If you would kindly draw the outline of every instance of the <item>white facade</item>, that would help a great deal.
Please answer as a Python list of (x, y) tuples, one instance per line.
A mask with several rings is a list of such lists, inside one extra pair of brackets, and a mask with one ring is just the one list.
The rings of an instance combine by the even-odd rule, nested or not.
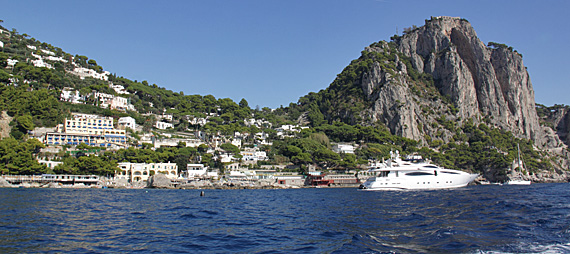
[(114, 96), (110, 101), (110, 109), (125, 110), (127, 110), (129, 103), (129, 99), (127, 98), (122, 97), (118, 96)]
[(162, 129), (173, 128), (173, 124), (169, 123), (167, 123), (158, 121), (155, 123), (155, 127), (158, 129)]
[(222, 154), (219, 156), (220, 162), (224, 163), (228, 163), (232, 161), (235, 158), (231, 155), (226, 154)]
[(245, 170), (247, 169), (240, 170), (236, 168), (236, 170), (231, 170), (229, 175), (225, 175), (231, 180), (252, 180), (257, 179), (256, 174), (257, 173), (253, 170)]
[(170, 121), (174, 120), (173, 119), (173, 115), (171, 114), (164, 114), (159, 116), (160, 119), (164, 119)]
[(131, 130), (136, 130), (136, 122), (134, 118), (130, 117), (122, 117), (118, 119), (118, 123), (119, 127), (128, 128), (133, 129)]
[(354, 147), (353, 145), (343, 144), (335, 144), (334, 146), (333, 144), (332, 150), (337, 153), (343, 153), (350, 154), (354, 154)]
[(12, 67), (13, 68), (17, 62), (19, 62), (18, 60), (12, 59), (7, 59), (7, 65), (8, 67)]
[(172, 139), (161, 139), (155, 140), (153, 144), (155, 148), (159, 148), (164, 146), (169, 147), (173, 147), (177, 146), (180, 142), (184, 142), (186, 145), (186, 147), (197, 147), (202, 144), (204, 144), (201, 140), (197, 139), (181, 139), (176, 138)]
[(239, 148), (241, 148), (242, 144), (242, 143), (241, 139), (233, 139), (231, 142), (231, 144)]
[(80, 95), (79, 91), (75, 90), (72, 89), (74, 88), (69, 88), (67, 87), (63, 89), (61, 94), (60, 96), (60, 100), (63, 101), (70, 102), (74, 104), (79, 104), (84, 102), (81, 101), (84, 101), (84, 97)]
[(38, 161), (40, 164), (44, 164), (45, 165), (49, 168), (52, 169), (58, 165), (62, 164), (64, 162), (58, 161), (54, 161), (42, 160), (38, 159)]
[[(93, 91), (91, 95), (92, 96), (103, 104), (108, 105), (113, 98), (114, 96), (110, 94), (103, 93), (95, 91)], [(106, 105), (105, 107), (107, 107)]]
[(55, 56), (55, 53), (44, 49), (41, 49), (41, 51), (45, 54), (52, 56)]
[(110, 72), (106, 71), (102, 73), (99, 73), (94, 70), (82, 67), (77, 67), (73, 69), (75, 70), (68, 72), (72, 74), (80, 77), (80, 79), (85, 79), (85, 77), (91, 77), (97, 79), (108, 81), (108, 75), (110, 75)]
[(267, 156), (265, 151), (241, 151), (240, 153), (242, 156), (242, 160), (245, 161), (251, 161), (255, 162), (259, 161), (263, 161), (267, 160)]
[(187, 168), (186, 171), (182, 172), (181, 173), (182, 176), (188, 178), (194, 177), (207, 176), (207, 167), (206, 167), (202, 164), (187, 164)]
[(45, 56), (47, 57), (43, 57), (47, 60), (54, 61), (67, 62), (69, 62), (61, 57), (49, 56)]
[(38, 68), (44, 67), (49, 69), (53, 69), (53, 68), (50, 64), (43, 61), (43, 59), (36, 59), (38, 60), (33, 60), (31, 61), (32, 63), (35, 67), (40, 67)]
[(113, 85), (110, 81), (109, 87), (113, 89), (116, 93), (121, 94), (131, 94), (125, 90), (124, 86), (120, 85)]
[(117, 164), (120, 170), (115, 172), (115, 177), (119, 179), (126, 179), (131, 182), (142, 181), (147, 181), (150, 176), (158, 173), (162, 173), (171, 179), (176, 179), (178, 176), (178, 169), (176, 163), (138, 163), (122, 162)]

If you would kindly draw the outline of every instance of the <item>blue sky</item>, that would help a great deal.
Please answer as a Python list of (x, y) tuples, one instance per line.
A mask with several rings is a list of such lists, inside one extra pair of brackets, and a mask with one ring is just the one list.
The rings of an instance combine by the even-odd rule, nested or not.
[(561, 104), (570, 105), (570, 74), (568, 45), (570, 35), (568, 18), (570, 1), (530, 1), (498, 0), (492, 1), (352, 0), (256, 0), (232, 1), (228, 0), (112, 1), (105, 0), (91, 1), (59, 0), (53, 1), (3, 0), (0, 5), (0, 19), (4, 20), (3, 26), (9, 29), (15, 28), (21, 34), (26, 33), (39, 40), (61, 48), (68, 53), (83, 55), (96, 60), (104, 69), (133, 80), (146, 80), (161, 87), (186, 94), (213, 95), (217, 98), (230, 98), (238, 102), (244, 97), (253, 109), (257, 106), (274, 108), (297, 101), (303, 95), (326, 88), (350, 61), (359, 57), (361, 51), (373, 42), (388, 39), (398, 31), (400, 35), (404, 27), (420, 26), (431, 16), (458, 16), (469, 20), (484, 44), (490, 41), (504, 43), (513, 47), (522, 54), (533, 84), (537, 103), (548, 105)]

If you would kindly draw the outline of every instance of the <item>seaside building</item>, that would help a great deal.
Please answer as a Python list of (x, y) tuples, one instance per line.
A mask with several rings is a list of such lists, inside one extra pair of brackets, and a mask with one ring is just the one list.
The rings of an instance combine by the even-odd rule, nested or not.
[(50, 132), (46, 133), (44, 141), (46, 145), (76, 145), (83, 143), (92, 146), (107, 147), (111, 148), (126, 147), (126, 134), (125, 130), (118, 130), (113, 127), (113, 119), (110, 117), (101, 117), (96, 115), (82, 114), (73, 114), (73, 119), (65, 119), (65, 124), (58, 125), (55, 132)]
[(208, 176), (207, 167), (202, 164), (187, 164), (187, 167), (185, 171), (181, 171), (181, 176), (185, 178), (204, 177)]
[(239, 152), (242, 157), (242, 161), (246, 162), (251, 161), (249, 162), (257, 163), (257, 161), (264, 161), (268, 159), (267, 155), (265, 151), (260, 151), (253, 149), (248, 149), (244, 151)]
[(118, 164), (119, 170), (115, 171), (115, 179), (125, 179), (130, 182), (143, 181), (147, 181), (150, 176), (160, 173), (171, 179), (175, 179), (178, 178), (178, 168), (176, 163), (138, 163), (122, 162)]
[(304, 186), (306, 179), (301, 175), (279, 175), (281, 176), (276, 176), (276, 183), (280, 185), (291, 186)]

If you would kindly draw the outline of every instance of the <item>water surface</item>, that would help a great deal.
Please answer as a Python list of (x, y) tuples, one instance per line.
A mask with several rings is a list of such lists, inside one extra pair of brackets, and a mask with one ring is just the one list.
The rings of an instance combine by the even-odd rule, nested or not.
[(0, 253), (114, 253), (118, 252), (163, 253), (186, 253), (190, 252), (223, 253), (233, 252), (242, 253), (380, 253), (388, 252), (403, 253), (478, 253), (482, 252), (537, 253), (570, 253), (570, 184), (535, 184), (530, 186), (474, 186), (451, 190), (415, 191), (359, 191), (355, 189), (225, 190), (205, 190), (205, 196), (200, 197), (200, 190), (178, 190), (62, 189), (0, 189)]

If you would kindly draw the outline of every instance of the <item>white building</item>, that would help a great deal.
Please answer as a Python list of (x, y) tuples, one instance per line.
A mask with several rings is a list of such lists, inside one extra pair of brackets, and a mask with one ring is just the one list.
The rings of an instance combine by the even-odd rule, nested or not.
[(111, 95), (111, 94), (102, 93), (97, 91), (92, 91), (91, 96), (102, 103), (99, 105), (103, 108), (105, 108), (114, 109), (123, 111), (130, 110), (134, 110), (134, 106), (130, 103), (130, 99), (124, 97)]
[(74, 88), (65, 87), (62, 91), (62, 92), (60, 96), (60, 101), (64, 101), (73, 103), (74, 104), (82, 104), (85, 99), (84, 97), (80, 95), (79, 91), (72, 89)]
[(53, 69), (53, 65), (52, 67), (49, 63), (44, 62), (43, 59), (39, 59), (35, 60), (31, 60), (32, 64), (36, 67), (40, 67), (38, 68), (44, 67), (49, 69)]
[(66, 60), (61, 57), (50, 56), (46, 56), (45, 59), (51, 61), (58, 61), (67, 63), (68, 61)]
[[(228, 177), (230, 181), (233, 180), (243, 181), (244, 180), (252, 180), (257, 179), (256, 174), (257, 173), (253, 170), (241, 169), (238, 168), (238, 169), (230, 171), (229, 175), (226, 175), (227, 179)], [(232, 165), (228, 166), (229, 167)]]
[(239, 148), (241, 148), (242, 144), (242, 143), (241, 139), (233, 139), (231, 142), (231, 144)]
[(251, 151), (242, 151), (241, 150), (240, 155), (242, 155), (242, 160), (245, 162), (250, 161), (252, 162), (263, 161), (267, 160), (267, 155), (265, 151), (258, 151), (252, 150), (254, 151), (249, 150)]
[(172, 121), (173, 119), (173, 115), (171, 114), (163, 114), (159, 116), (159, 119), (163, 119), (165, 120)]
[(49, 168), (52, 169), (58, 165), (62, 164), (64, 162), (59, 161), (55, 161), (43, 160), (38, 159), (38, 161), (40, 164), (44, 164), (45, 165)]
[(110, 82), (109, 85), (109, 87), (113, 89), (116, 93), (121, 94), (131, 94), (123, 87), (125, 86), (119, 85), (115, 85)]
[(130, 102), (128, 98), (118, 96), (114, 96), (110, 101), (109, 106), (110, 109), (115, 109), (125, 111), (127, 110), (130, 103), (128, 102)]
[(201, 140), (197, 139), (187, 139), (172, 138), (168, 139), (156, 139), (152, 141), (153, 145), (155, 148), (166, 147), (177, 147), (180, 142), (184, 142), (186, 147), (197, 147), (202, 144), (204, 144)]
[(108, 75), (110, 75), (110, 72), (106, 71), (102, 72), (104, 73), (99, 73), (92, 69), (90, 69), (82, 67), (77, 67), (72, 71), (68, 72), (72, 74), (80, 77), (80, 79), (85, 79), (85, 77), (90, 77), (101, 80), (108, 81)]
[(102, 106), (102, 107), (107, 108), (114, 96), (110, 94), (102, 93), (94, 90), (91, 94), (92, 97), (101, 102)]
[(42, 52), (47, 55), (53, 56), (57, 55), (55, 53), (44, 49), (40, 49), (41, 51)]
[(176, 179), (178, 176), (178, 168), (176, 163), (138, 163), (122, 162), (118, 164), (119, 170), (115, 171), (115, 178), (120, 179), (125, 179), (131, 182), (142, 181), (147, 181), (149, 177), (158, 173), (162, 173), (171, 179)]
[(155, 127), (158, 129), (162, 129), (173, 128), (173, 124), (169, 123), (167, 123), (158, 121), (155, 123)]
[(226, 154), (223, 154), (219, 155), (219, 158), (220, 162), (225, 163), (229, 163), (233, 161), (234, 159), (233, 155)]
[(202, 177), (207, 176), (207, 167), (206, 167), (202, 164), (187, 164), (187, 168), (185, 171), (181, 172), (181, 176), (185, 178)]
[(18, 60), (12, 59), (7, 59), (7, 65), (8, 67), (12, 67), (13, 68), (17, 62), (19, 62)]
[(124, 129), (129, 128), (133, 130), (136, 130), (136, 122), (134, 118), (130, 117), (122, 117), (118, 119), (118, 125), (121, 129), (121, 127)]
[(337, 153), (343, 153), (350, 154), (354, 154), (354, 150), (355, 150), (354, 146), (349, 144), (335, 144), (332, 146), (332, 150)]

